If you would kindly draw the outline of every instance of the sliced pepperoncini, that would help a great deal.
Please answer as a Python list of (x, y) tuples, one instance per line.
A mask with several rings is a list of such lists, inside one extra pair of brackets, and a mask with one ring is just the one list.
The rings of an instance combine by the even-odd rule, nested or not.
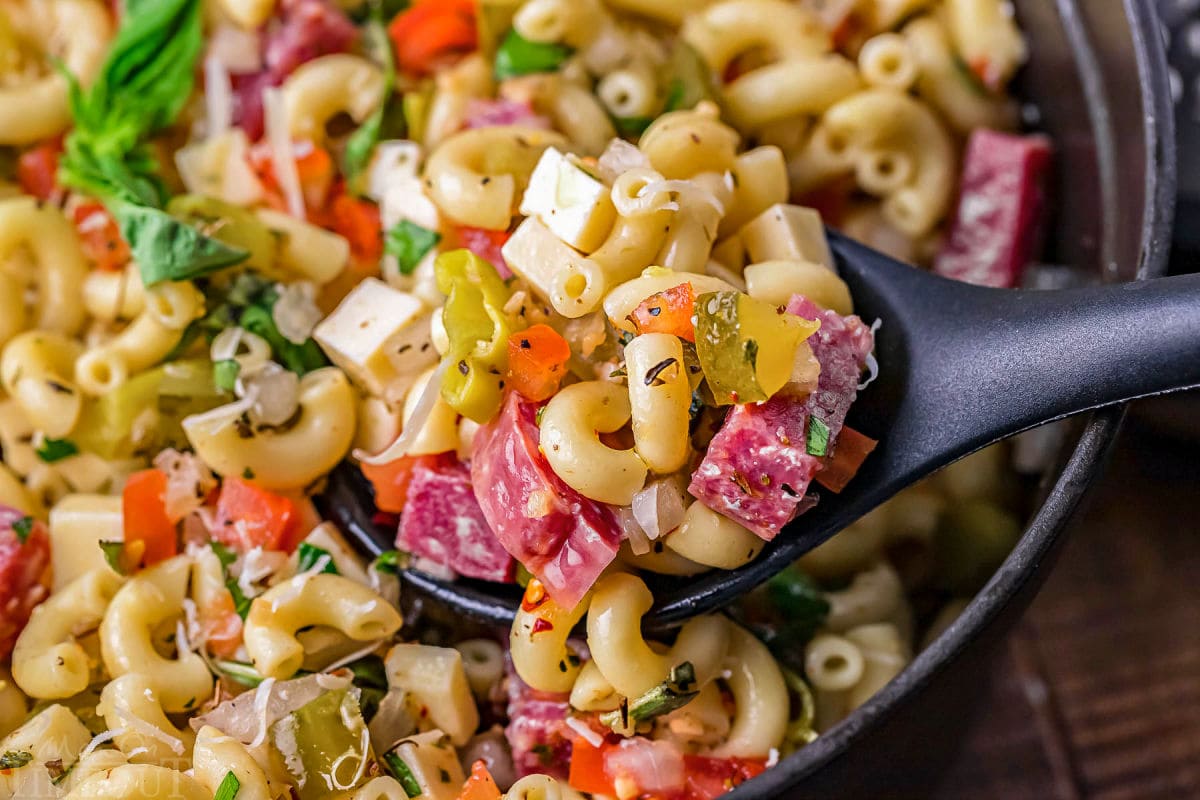
[(725, 405), (764, 401), (780, 390), (791, 378), (799, 345), (820, 328), (820, 321), (809, 321), (737, 291), (722, 291), (699, 295), (696, 302), (696, 351), (705, 376), (718, 404)]
[(489, 422), (500, 409), (503, 387), (503, 377), (507, 367), (507, 343), (514, 323), (504, 309), (512, 293), (492, 265), (464, 248), (439, 255), (434, 264), (438, 288), (447, 296), (443, 316), (450, 347), (442, 359), (448, 363), (441, 389), (443, 399), (457, 412), (481, 424)]

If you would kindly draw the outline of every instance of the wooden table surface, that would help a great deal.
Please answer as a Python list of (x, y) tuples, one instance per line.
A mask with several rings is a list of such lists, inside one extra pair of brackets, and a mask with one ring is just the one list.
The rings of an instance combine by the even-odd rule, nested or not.
[(1106, 476), (1073, 526), (1069, 541), (1042, 591), (1008, 641), (985, 706), (936, 797), (986, 800), (1100, 798), (1200, 798), (1200, 444), (1185, 444), (1136, 419), (1125, 428)]

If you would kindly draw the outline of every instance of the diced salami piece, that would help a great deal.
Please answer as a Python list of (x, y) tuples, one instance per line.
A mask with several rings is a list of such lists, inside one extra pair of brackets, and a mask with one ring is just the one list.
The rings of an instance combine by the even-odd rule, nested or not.
[(572, 731), (565, 725), (569, 708), (568, 695), (536, 691), (523, 682), (513, 669), (510, 661), (507, 665), (506, 685), (508, 697), (507, 714), (509, 722), (504, 732), (511, 749), (515, 770), (518, 777), (534, 774), (544, 774), (566, 780), (571, 753)]
[(552, 126), (549, 119), (534, 112), (528, 103), (501, 98), (499, 99), (473, 99), (469, 101), (465, 112), (463, 124), (466, 129), (516, 125), (549, 130)]
[(460, 462), (442, 463), (432, 461), (418, 463), (413, 470), (396, 542), (398, 548), (441, 564), (464, 576), (497, 582), (514, 582), (515, 562), (500, 544), (484, 516), (475, 496), (468, 467)]
[(17, 638), (27, 622), (34, 607), (48, 595), (45, 579), (50, 559), (49, 538), (44, 524), (26, 517), (22, 511), (6, 506), (0, 506), (0, 660), (8, 659)]
[(575, 607), (616, 554), (621, 539), (613, 509), (582, 496), (556, 476), (539, 448), (539, 431), (536, 419), (537, 406), (511, 391), (498, 418), (479, 430), (474, 441), (471, 476), (482, 512), (506, 550), (542, 581), (552, 598), (567, 609)]
[(1035, 255), (1045, 203), (1044, 181), (1050, 165), (1052, 151), (1049, 139), (1041, 135), (1014, 135), (984, 129), (975, 131), (969, 139), (964, 159), (957, 209), (944, 244), (934, 263), (934, 272), (949, 278), (991, 287), (1013, 287), (1019, 284), (1022, 272)]
[(816, 504), (805, 494), (822, 461), (808, 452), (807, 435), (810, 416), (816, 416), (829, 430), (828, 445), (831, 449), (857, 394), (859, 377), (873, 346), (873, 333), (857, 316), (842, 317), (834, 312), (820, 309), (803, 296), (794, 296), (787, 310), (804, 318), (821, 320), (822, 328), (808, 340), (821, 367), (817, 390), (806, 397), (781, 393), (762, 403), (735, 406), (710, 444), (702, 462), (693, 474), (688, 492), (710, 508), (738, 522), (765, 540), (772, 540), (787, 523)]

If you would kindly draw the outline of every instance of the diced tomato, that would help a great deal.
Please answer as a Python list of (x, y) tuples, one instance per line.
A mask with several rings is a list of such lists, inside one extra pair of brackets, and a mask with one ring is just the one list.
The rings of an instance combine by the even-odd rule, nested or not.
[(60, 188), (57, 182), (58, 163), (63, 149), (62, 139), (56, 138), (45, 141), (21, 154), (17, 163), (17, 179), (23, 191), (42, 200), (49, 200)]
[(220, 658), (233, 658), (242, 641), (243, 623), (235, 608), (232, 596), (227, 590), (218, 593), (212, 603), (199, 609), (201, 629), (207, 649), (214, 655)]
[(460, 245), (491, 264), (495, 267), (502, 278), (507, 279), (513, 275), (502, 253), (502, 248), (511, 235), (508, 231), (491, 230), (467, 226), (460, 226), (457, 230)]
[(748, 759), (732, 758), (722, 759), (699, 756), (685, 755), (686, 789), (684, 795), (685, 800), (712, 800), (741, 784), (763, 773), (766, 769), (766, 761), (762, 759)]
[(169, 517), (164, 499), (168, 482), (167, 475), (156, 469), (148, 469), (130, 475), (123, 491), (122, 501), (124, 536), (124, 547), (126, 552), (139, 558), (143, 565), (150, 566), (175, 556), (178, 551), (176, 526)]
[(865, 459), (876, 448), (877, 441), (860, 433), (846, 425), (838, 434), (832, 454), (822, 460), (822, 467), (815, 477), (815, 481), (835, 493), (840, 493), (857, 473)]
[(402, 70), (417, 75), (431, 74), (446, 56), (473, 52), (478, 46), (474, 1), (470, 0), (421, 0), (396, 17), (389, 26), (388, 33), (395, 50), (397, 62)]
[(511, 387), (531, 401), (538, 402), (548, 399), (556, 392), (565, 372), (565, 365), (571, 356), (570, 346), (560, 334), (545, 324), (539, 324), (510, 335), (508, 343), (509, 365), (507, 378)]
[(458, 797), (458, 800), (499, 800), (501, 794), (484, 761), (478, 760), (472, 764), (471, 773)]
[(85, 256), (101, 270), (110, 271), (120, 270), (131, 258), (130, 248), (121, 235), (118, 225), (102, 204), (95, 202), (84, 202), (74, 208), (73, 218)]
[(369, 201), (353, 197), (344, 193), (339, 193), (334, 198), (330, 206), (330, 228), (349, 241), (354, 263), (363, 268), (375, 268), (383, 253), (383, 244), (380, 213), (378, 206)]
[(616, 792), (612, 781), (607, 775), (604, 768), (604, 751), (611, 746), (605, 743), (598, 747), (592, 744), (581, 736), (577, 736), (573, 739), (568, 782), (571, 787), (582, 792), (614, 796)]
[(690, 283), (685, 283), (653, 295), (642, 302), (632, 313), (633, 322), (639, 333), (667, 333), (693, 343), (695, 339), (694, 317), (695, 293)]
[(362, 462), (361, 468), (364, 475), (373, 485), (375, 492), (375, 503), (378, 510), (398, 514), (403, 512), (407, 499), (408, 491), (416, 466), (421, 465), (434, 470), (453, 454), (422, 456), (404, 456), (381, 465), (375, 465)]
[(270, 492), (242, 479), (231, 477), (224, 480), (218, 500), (214, 538), (239, 552), (245, 552), (257, 546), (267, 550), (283, 550), (293, 538), (293, 529), (298, 523), (298, 517), (294, 504), (289, 498)]
[[(35, 606), (48, 596), (46, 580), (50, 559), (50, 545), (46, 527), (41, 521), (29, 521), (23, 511), (0, 504), (0, 661), (8, 658), (18, 636), (28, 620)], [(18, 528), (23, 529), (25, 533), (18, 533)], [(29, 522), (30, 528), (22, 528)]]

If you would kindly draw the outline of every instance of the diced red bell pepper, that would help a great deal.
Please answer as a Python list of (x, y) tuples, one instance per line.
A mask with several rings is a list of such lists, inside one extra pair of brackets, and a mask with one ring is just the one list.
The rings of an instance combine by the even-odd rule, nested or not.
[(631, 316), (638, 333), (664, 333), (674, 335), (689, 342), (695, 343), (695, 329), (693, 319), (695, 312), (695, 294), (691, 283), (684, 283), (653, 295), (642, 302), (633, 312)]
[(167, 475), (156, 469), (149, 469), (130, 474), (123, 491), (122, 501), (124, 536), (124, 548), (127, 553), (138, 558), (141, 564), (149, 566), (171, 558), (178, 553), (177, 531), (166, 510), (165, 498), (168, 482)]
[(416, 75), (432, 74), (445, 56), (473, 52), (478, 46), (475, 3), (471, 0), (420, 0), (406, 11), (396, 16), (389, 26), (388, 33), (394, 48), (398, 65), (403, 71)]
[(545, 324), (539, 324), (510, 335), (508, 343), (509, 364), (507, 378), (511, 387), (529, 400), (538, 402), (549, 399), (558, 389), (560, 383), (565, 374), (565, 366), (571, 355), (569, 344), (557, 331)]
[(58, 162), (63, 150), (62, 138), (54, 138), (43, 142), (19, 155), (17, 166), (17, 179), (23, 191), (42, 200), (49, 200), (60, 188), (57, 179)]
[(478, 760), (473, 763), (470, 776), (465, 783), (459, 795), (457, 800), (500, 800), (501, 794), (484, 761)]
[(375, 505), (379, 511), (399, 514), (403, 512), (407, 501), (408, 492), (416, 467), (420, 465), (431, 469), (448, 462), (444, 454), (418, 456), (402, 456), (392, 461), (379, 465), (363, 462), (360, 467), (364, 475), (372, 484), (375, 494)]
[(288, 550), (294, 539), (295, 527), (299, 524), (295, 506), (291, 499), (268, 491), (240, 478), (228, 477), (223, 482), (217, 504), (216, 522), (212, 537), (239, 552), (246, 552), (258, 546), (265, 550)]
[(568, 781), (569, 785), (578, 791), (611, 796), (615, 796), (616, 792), (612, 781), (607, 775), (604, 768), (604, 754), (606, 747), (612, 747), (606, 743), (596, 746), (580, 735), (573, 738)]
[(130, 248), (121, 235), (118, 225), (102, 204), (95, 202), (84, 202), (74, 208), (73, 218), (85, 256), (101, 270), (110, 271), (120, 270), (131, 258)]
[(350, 244), (353, 262), (362, 267), (375, 267), (383, 254), (383, 241), (379, 206), (369, 201), (351, 196), (344, 193), (337, 193), (329, 207), (330, 225), (332, 230), (347, 239)]

